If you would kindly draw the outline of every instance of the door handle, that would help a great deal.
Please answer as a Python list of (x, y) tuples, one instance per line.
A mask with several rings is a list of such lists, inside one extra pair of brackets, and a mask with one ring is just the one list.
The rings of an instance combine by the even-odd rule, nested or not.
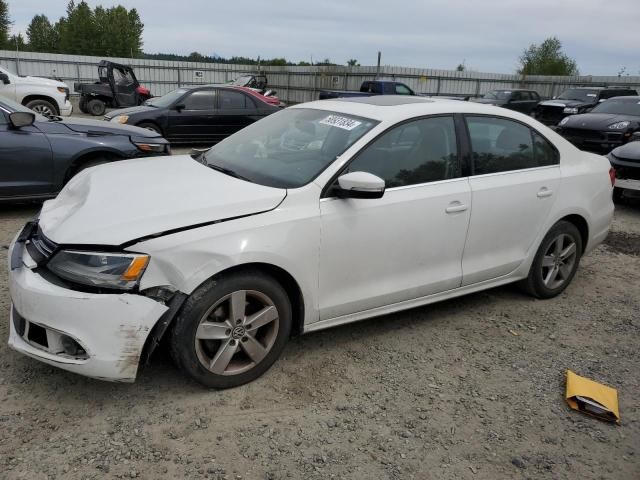
[(552, 196), (553, 192), (553, 191), (545, 187), (543, 187), (538, 191), (537, 196), (539, 198), (543, 198)]
[(445, 210), (446, 213), (454, 213), (466, 211), (468, 208), (468, 206), (459, 202), (456, 201), (449, 204), (449, 205)]

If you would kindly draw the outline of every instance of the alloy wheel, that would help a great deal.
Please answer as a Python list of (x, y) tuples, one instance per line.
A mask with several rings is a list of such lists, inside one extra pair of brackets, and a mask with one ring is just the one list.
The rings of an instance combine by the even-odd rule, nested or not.
[(260, 363), (267, 355), (276, 341), (279, 327), (279, 315), (274, 303), (268, 296), (261, 292), (250, 290), (239, 290), (223, 297), (207, 310), (200, 320), (195, 335), (195, 348), (198, 359), (207, 370), (217, 375), (235, 375), (248, 371)]
[(40, 114), (46, 117), (50, 117), (55, 115), (55, 113), (47, 106), (43, 104), (38, 104), (33, 107), (32, 110), (39, 114)]
[(566, 234), (561, 234), (553, 240), (546, 251), (541, 264), (543, 284), (548, 288), (553, 290), (564, 284), (570, 277), (576, 261), (577, 255), (577, 247), (575, 242), (572, 237)]

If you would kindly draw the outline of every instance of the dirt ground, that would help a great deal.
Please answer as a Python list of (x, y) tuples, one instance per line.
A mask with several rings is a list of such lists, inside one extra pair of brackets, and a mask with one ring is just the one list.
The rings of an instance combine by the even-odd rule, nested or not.
[[(559, 298), (538, 302), (509, 286), (454, 300), (294, 339), (274, 367), (257, 382), (228, 391), (209, 391), (181, 376), (164, 352), (160, 350), (135, 384), (112, 384), (76, 376), (19, 355), (7, 347), (9, 302), (5, 267), (0, 274), (0, 428), (0, 479), (186, 478), (191, 479), (597, 479), (632, 480), (640, 478), (640, 203), (640, 197), (618, 207), (613, 230), (607, 242), (584, 259), (573, 283)], [(570, 410), (563, 399), (566, 368), (619, 389), (622, 425), (611, 425)], [(38, 210), (33, 206), (0, 209), (0, 262), (6, 266), (6, 247), (19, 227)]]

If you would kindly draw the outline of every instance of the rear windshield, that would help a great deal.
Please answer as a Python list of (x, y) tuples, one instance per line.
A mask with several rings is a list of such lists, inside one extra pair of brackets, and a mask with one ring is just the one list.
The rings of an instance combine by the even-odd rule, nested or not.
[(632, 100), (626, 99), (617, 99), (615, 98), (609, 99), (601, 103), (590, 111), (594, 113), (604, 113), (624, 115), (640, 116), (640, 97), (637, 97)]

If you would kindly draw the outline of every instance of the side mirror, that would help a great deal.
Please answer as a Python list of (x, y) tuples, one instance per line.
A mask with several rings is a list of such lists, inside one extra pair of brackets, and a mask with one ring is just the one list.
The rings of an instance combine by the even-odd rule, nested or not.
[(10, 122), (13, 127), (18, 128), (30, 126), (35, 122), (35, 114), (28, 112), (14, 112), (9, 114), (9, 118)]
[(183, 104), (178, 104), (173, 106), (173, 109), (179, 112), (185, 109), (185, 105)]
[(337, 184), (333, 189), (334, 193), (340, 198), (352, 198), (371, 199), (380, 198), (384, 195), (385, 189), (385, 184), (384, 180), (368, 172), (357, 171), (342, 175), (338, 179)]
[(2, 83), (6, 85), (11, 83), (7, 74), (5, 73), (0, 73), (0, 81), (2, 81)]

